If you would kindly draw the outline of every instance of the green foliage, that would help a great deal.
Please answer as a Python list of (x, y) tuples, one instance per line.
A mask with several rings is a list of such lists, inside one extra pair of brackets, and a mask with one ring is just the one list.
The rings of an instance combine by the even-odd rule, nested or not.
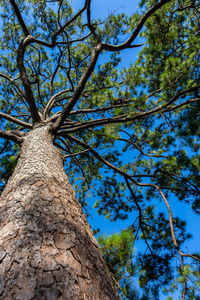
[[(191, 263), (189, 264), (185, 264), (182, 270), (180, 269), (177, 275), (172, 282), (172, 283), (169, 288), (165, 288), (164, 290), (166, 294), (175, 292), (176, 291), (180, 289), (180, 285), (182, 287), (186, 284), (187, 289), (186, 290), (186, 299), (192, 300), (197, 299), (199, 299), (200, 295), (200, 277), (199, 266), (195, 264)], [(183, 293), (183, 288), (181, 292)]]
[(7, 142), (2, 143), (2, 147), (3, 153), (1, 156), (0, 163), (0, 176), (1, 180), (0, 185), (0, 193), (1, 193), (7, 181), (12, 174), (16, 165), (17, 161), (17, 157), (19, 152), (19, 147), (16, 145), (13, 146), (11, 143), (6, 141)]
[[(172, 242), (168, 219), (163, 212), (155, 212), (155, 207), (159, 206), (159, 210), (165, 210), (158, 199), (162, 200), (155, 185), (159, 187), (169, 202), (184, 201), (196, 214), (200, 214), (200, 194), (199, 190), (200, 174), (200, 139), (200, 71), (199, 60), (200, 38), (200, 10), (199, 1), (185, 0), (171, 0), (148, 18), (138, 37), (137, 43), (143, 43), (136, 60), (132, 60), (124, 69), (120, 52), (102, 52), (94, 70), (87, 82), (78, 101), (55, 138), (55, 143), (67, 157), (65, 161), (65, 169), (75, 189), (80, 202), (88, 215), (92, 206), (111, 221), (133, 217), (133, 223), (137, 225), (138, 235), (134, 239), (131, 230), (109, 237), (101, 237), (102, 249), (109, 268), (130, 300), (135, 296), (132, 286), (136, 268), (140, 285), (144, 291), (151, 290), (154, 299), (158, 298), (161, 288), (182, 289), (185, 278), (191, 283), (188, 297), (198, 290), (197, 279), (190, 279), (197, 276), (198, 266), (193, 267), (188, 263), (185, 269), (173, 271), (176, 251)], [(76, 88), (89, 63), (91, 53), (98, 40), (93, 36), (87, 26), (86, 15), (81, 15), (64, 30), (57, 38), (55, 48), (49, 48), (37, 43), (27, 46), (24, 59), (25, 66), (38, 110), (42, 113), (52, 96), (64, 90), (53, 102), (49, 114), (49, 118), (60, 111), (74, 94)], [(2, 29), (0, 39), (0, 85), (1, 111), (22, 121), (32, 123), (31, 115), (23, 94), (23, 87), (16, 60), (19, 45), (25, 36), (8, 0), (1, 2)], [(75, 13), (68, 1), (53, 1), (17, 0), (16, 2), (31, 34), (38, 39), (51, 44), (53, 34), (63, 26)], [(129, 17), (122, 14), (113, 13), (107, 20), (91, 20), (99, 39), (104, 43), (119, 44), (125, 41), (137, 25), (143, 13), (158, 2), (157, 0), (141, 0), (139, 6), (141, 10)], [(0, 175), (4, 183), (7, 180), (15, 166), (18, 149), (10, 143), (1, 145)], [(129, 189), (124, 177), (112, 169), (90, 151), (83, 152), (83, 147), (67, 138), (61, 130), (67, 130), (73, 136), (88, 144), (101, 156), (136, 181), (130, 181)], [(182, 250), (184, 241), (191, 236), (186, 233), (186, 223), (175, 216), (173, 220), (178, 245)], [(0, 118), (1, 130), (19, 130), (26, 133), (29, 129), (25, 128), (6, 119)], [(145, 253), (138, 253), (133, 266), (133, 243), (138, 239), (146, 249)], [(86, 123), (91, 125), (86, 128), (76, 129)], [(132, 279), (126, 282), (122, 279), (128, 276)], [(127, 52), (135, 53), (133, 49), (126, 49)], [(101, 125), (95, 125), (99, 120), (103, 120)], [(77, 156), (68, 156), (79, 152)]]
[[(168, 220), (165, 218), (164, 214), (160, 213), (156, 215), (154, 207), (149, 206), (144, 212), (143, 216), (142, 225), (143, 229), (141, 234), (140, 239), (144, 240), (147, 246), (147, 247), (152, 250), (148, 253), (142, 253), (141, 251), (137, 257), (137, 265), (140, 271), (139, 278), (139, 283), (142, 288), (146, 291), (150, 290), (152, 294), (154, 299), (159, 299), (159, 289), (168, 285), (172, 280), (175, 273), (172, 266), (172, 261), (176, 254), (176, 250), (172, 242), (170, 228)], [(179, 243), (179, 247), (191, 236), (185, 233), (185, 228), (186, 224), (178, 218), (174, 218), (174, 226), (176, 234), (177, 239)]]
[(151, 299), (145, 295), (139, 296), (137, 289), (133, 283), (134, 278), (136, 277), (137, 271), (136, 267), (133, 262), (135, 256), (134, 245), (134, 231), (132, 227), (129, 228), (118, 233), (108, 236), (100, 235), (97, 240), (102, 251), (104, 259), (114, 279), (114, 281), (119, 286), (118, 290), (121, 295), (122, 299), (139, 300)]

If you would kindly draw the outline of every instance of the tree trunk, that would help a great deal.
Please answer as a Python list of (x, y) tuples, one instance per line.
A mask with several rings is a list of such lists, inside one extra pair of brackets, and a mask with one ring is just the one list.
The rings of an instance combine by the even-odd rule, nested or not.
[(20, 300), (37, 299), (43, 300), (64, 299), (76, 300), (87, 299), (93, 300), (120, 299), (113, 285), (111, 277), (102, 257), (101, 252), (94, 238), (71, 185), (64, 171), (62, 154), (52, 145), (53, 138), (48, 127), (43, 126), (32, 130), (25, 138), (18, 163), (12, 176), (9, 180), (1, 197), (0, 206), (0, 299)]

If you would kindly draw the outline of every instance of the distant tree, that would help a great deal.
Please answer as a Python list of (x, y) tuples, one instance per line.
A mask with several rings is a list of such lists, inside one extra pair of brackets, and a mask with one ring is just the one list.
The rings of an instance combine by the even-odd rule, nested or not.
[(133, 262), (134, 260), (134, 232), (133, 228), (127, 228), (129, 229), (123, 230), (119, 233), (113, 234), (109, 236), (100, 235), (97, 239), (100, 247), (103, 254), (103, 257), (112, 275), (114, 280), (118, 287), (119, 292), (122, 299), (141, 300), (150, 299), (149, 295), (138, 295), (140, 294), (137, 287), (135, 287), (134, 281), (137, 275), (137, 269)]
[[(172, 264), (176, 258), (180, 263), (178, 279), (182, 290), (182, 300), (191, 295), (190, 283), (192, 271), (198, 278), (199, 255), (184, 252), (183, 243), (189, 236), (185, 231), (185, 222), (173, 217), (169, 203), (176, 198), (189, 204), (195, 213), (200, 214), (200, 175), (199, 114), (200, 102), (199, 92), (200, 86), (199, 60), (200, 38), (200, 4), (198, 0), (141, 0), (140, 11), (130, 16), (112, 14), (105, 20), (93, 20), (91, 0), (86, 0), (79, 12), (74, 12), (67, 0), (26, 0), (6, 0), (1, 2), (2, 32), (0, 43), (0, 91), (1, 101), (0, 124), (0, 136), (4, 141), (1, 145), (1, 161), (2, 189), (7, 182), (0, 201), (0, 299), (119, 299), (115, 282), (108, 270), (82, 210), (81, 204), (87, 213), (88, 194), (97, 211), (114, 220), (125, 219), (132, 210), (137, 214), (134, 221), (134, 240), (143, 239), (146, 245), (145, 252), (138, 255), (137, 260), (140, 286), (146, 291), (151, 290), (155, 300), (159, 297), (159, 289), (174, 283)], [(120, 68), (120, 53), (124, 50), (133, 52), (136, 47), (141, 47), (137, 61), (126, 68)], [(167, 206), (168, 218), (162, 213), (155, 212), (155, 202), (158, 198)], [(67, 173), (76, 191), (78, 202), (65, 172)], [(189, 265), (194, 262), (198, 265), (193, 271)], [(14, 174), (7, 180), (14, 168)], [(110, 263), (115, 258), (111, 256)]]
[(134, 289), (132, 280), (136, 273), (136, 269), (133, 263), (134, 256), (134, 231), (130, 228), (131, 229), (121, 231), (120, 233), (113, 234), (109, 236), (100, 235), (97, 240), (102, 251), (104, 259), (115, 281), (118, 284), (120, 293), (127, 298), (133, 299), (136, 295), (135, 287)]

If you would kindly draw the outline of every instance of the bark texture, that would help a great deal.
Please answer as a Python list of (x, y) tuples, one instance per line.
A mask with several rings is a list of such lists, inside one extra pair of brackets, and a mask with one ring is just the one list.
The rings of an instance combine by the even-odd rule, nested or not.
[(9, 180), (1, 197), (0, 206), (0, 299), (21, 300), (35, 299), (46, 300), (63, 299), (79, 300), (84, 299), (95, 300), (120, 299), (113, 285), (111, 277), (102, 258), (101, 252), (94, 238), (73, 190), (64, 171), (62, 155), (52, 144), (53, 139), (48, 127), (43, 126), (32, 130), (25, 138), (18, 163), (12, 176)]

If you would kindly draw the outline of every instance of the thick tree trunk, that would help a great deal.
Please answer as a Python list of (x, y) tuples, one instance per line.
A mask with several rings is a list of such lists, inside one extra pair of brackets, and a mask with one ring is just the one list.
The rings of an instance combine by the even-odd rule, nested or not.
[(64, 171), (62, 155), (52, 144), (52, 135), (46, 126), (33, 129), (25, 138), (18, 163), (12, 176), (9, 180), (1, 197), (0, 208), (0, 299), (20, 300), (37, 299), (63, 299), (79, 300), (84, 299), (96, 300), (119, 299), (117, 292), (113, 286), (112, 279), (102, 258), (100, 250), (94, 238), (73, 190)]

